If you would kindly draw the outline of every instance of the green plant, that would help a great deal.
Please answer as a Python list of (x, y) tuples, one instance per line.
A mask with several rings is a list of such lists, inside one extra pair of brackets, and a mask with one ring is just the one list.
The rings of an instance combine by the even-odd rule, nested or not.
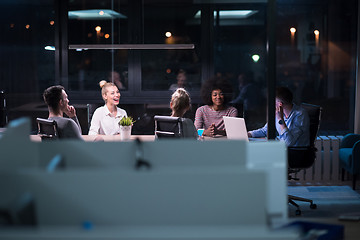
[(124, 126), (130, 126), (135, 122), (132, 117), (124, 117), (119, 121), (119, 125)]

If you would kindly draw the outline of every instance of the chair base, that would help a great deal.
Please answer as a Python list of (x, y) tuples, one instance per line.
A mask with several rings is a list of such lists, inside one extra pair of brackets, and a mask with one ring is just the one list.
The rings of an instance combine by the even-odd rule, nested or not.
[(317, 205), (313, 203), (313, 200), (305, 198), (303, 198), (291, 195), (288, 195), (288, 203), (296, 207), (297, 209), (295, 213), (297, 214), (295, 215), (301, 215), (301, 213), (300, 206), (298, 204), (294, 202), (294, 200), (296, 201), (309, 202), (310, 204), (310, 208), (312, 209), (316, 209), (317, 207)]

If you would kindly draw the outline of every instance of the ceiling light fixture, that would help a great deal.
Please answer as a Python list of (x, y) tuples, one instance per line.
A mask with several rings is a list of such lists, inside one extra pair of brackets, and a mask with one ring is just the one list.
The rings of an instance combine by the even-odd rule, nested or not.
[(69, 11), (68, 14), (69, 19), (87, 20), (110, 19), (122, 18), (123, 19), (127, 18), (128, 17), (124, 15), (115, 11), (108, 9), (94, 9), (90, 10), (81, 10)]
[[(244, 19), (249, 17), (253, 15), (259, 11), (256, 10), (220, 10), (219, 13), (219, 15), (221, 19)], [(197, 18), (201, 18), (201, 10), (198, 10), (194, 17)], [(214, 12), (214, 16), (215, 16), (217, 12), (215, 10)]]

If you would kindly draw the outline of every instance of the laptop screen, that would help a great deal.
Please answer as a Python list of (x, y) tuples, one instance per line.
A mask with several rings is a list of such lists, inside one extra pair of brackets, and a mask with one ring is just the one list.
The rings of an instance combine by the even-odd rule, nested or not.
[(246, 127), (244, 118), (230, 117), (224, 116), (223, 118), (225, 126), (227, 137), (229, 139), (244, 140), (249, 141)]

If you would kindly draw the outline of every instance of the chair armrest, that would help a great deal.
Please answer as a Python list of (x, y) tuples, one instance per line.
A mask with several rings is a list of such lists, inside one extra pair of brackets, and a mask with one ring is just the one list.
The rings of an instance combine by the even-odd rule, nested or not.
[(316, 147), (308, 146), (303, 146), (295, 147), (294, 146), (286, 148), (288, 149), (288, 151), (296, 152), (297, 151), (311, 151), (316, 152), (317, 150), (317, 148)]
[(345, 135), (343, 139), (341, 140), (340, 144), (340, 148), (352, 148), (356, 142), (360, 140), (360, 136), (359, 134), (355, 134), (352, 133)]
[(355, 169), (359, 174), (360, 170), (360, 140), (356, 142), (353, 147), (352, 154), (352, 161), (353, 169)]
[(316, 157), (316, 153), (317, 149), (314, 147), (308, 146), (310, 147), (288, 147), (287, 151), (288, 159), (288, 168), (308, 168), (312, 166), (314, 162)]

